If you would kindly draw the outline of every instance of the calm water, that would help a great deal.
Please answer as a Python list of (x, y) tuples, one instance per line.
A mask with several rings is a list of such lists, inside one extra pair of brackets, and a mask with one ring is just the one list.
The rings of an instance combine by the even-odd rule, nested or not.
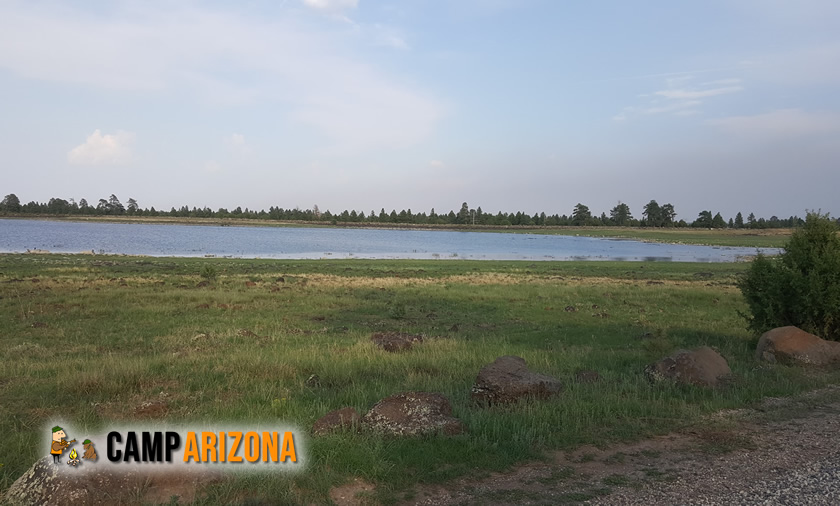
[[(490, 260), (651, 260), (674, 261), (729, 262), (757, 253), (755, 248), (740, 248), (644, 243), (636, 241), (564, 236), (446, 231), (249, 227), (92, 223), (80, 223), (57, 221), (0, 219), (0, 252), (23, 252), (36, 249), (65, 253), (74, 253), (93, 250), (97, 253), (187, 257), (213, 255), (221, 257), (298, 259), (321, 258), (485, 259)], [(775, 253), (773, 249), (763, 249), (767, 253)]]

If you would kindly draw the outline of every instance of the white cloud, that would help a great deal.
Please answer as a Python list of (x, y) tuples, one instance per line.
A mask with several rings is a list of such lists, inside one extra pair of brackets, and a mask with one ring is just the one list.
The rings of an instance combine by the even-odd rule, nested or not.
[[(364, 60), (352, 50), (359, 34), (354, 31), (322, 31), (298, 19), (294, 11), (269, 20), (231, 11), (196, 7), (197, 3), (143, 2), (116, 3), (114, 16), (94, 16), (66, 3), (44, 4), (28, 2), (0, 2), (0, 70), (31, 79), (76, 84), (91, 88), (146, 93), (182, 94), (218, 107), (256, 104), (273, 108), (283, 120), (297, 121), (297, 127), (310, 127), (334, 149), (358, 151), (379, 148), (397, 148), (416, 143), (430, 134), (445, 110), (443, 104), (412, 85), (404, 83)], [(313, 0), (307, 5), (320, 9), (356, 7), (356, 0)], [(383, 42), (399, 48), (405, 42), (394, 33)]]
[(429, 165), (436, 168), (440, 168), (445, 167), (445, 163), (443, 161), (439, 160), (430, 160)]
[(250, 146), (246, 141), (245, 136), (241, 134), (234, 133), (224, 139), (225, 144), (228, 146), (231, 151), (240, 155), (245, 155), (250, 154), (252, 150)]
[(702, 90), (678, 89), (669, 89), (655, 92), (654, 94), (660, 96), (670, 99), (694, 99), (710, 97), (742, 91), (744, 87), (738, 86), (730, 86), (726, 87), (716, 88)]
[(701, 86), (716, 86), (739, 85), (742, 83), (742, 80), (738, 78), (727, 78), (706, 82), (701, 84)]
[(403, 50), (411, 49), (410, 48), (404, 37), (392, 27), (376, 24), (373, 28), (373, 37), (376, 44), (382, 46)]
[(213, 173), (218, 173), (222, 171), (223, 169), (221, 165), (218, 162), (214, 161), (209, 161), (204, 164), (204, 167), (203, 167), (206, 172)]
[(231, 145), (236, 146), (245, 146), (246, 144), (244, 134), (233, 133), (227, 140)]
[(681, 86), (684, 83), (691, 81), (695, 77), (692, 75), (688, 75), (684, 74), (673, 77), (670, 77), (665, 80), (667, 88), (673, 88), (677, 86)]
[(703, 103), (698, 100), (670, 101), (654, 100), (645, 107), (625, 107), (622, 112), (612, 117), (613, 120), (618, 122), (625, 121), (630, 117), (636, 115), (649, 115), (672, 114), (676, 116), (686, 116), (700, 114), (700, 112), (697, 108)]
[(669, 77), (665, 80), (666, 89), (639, 96), (648, 102), (644, 105), (625, 107), (621, 112), (613, 117), (613, 121), (625, 121), (630, 117), (636, 115), (660, 115), (665, 114), (683, 117), (702, 114), (701, 108), (703, 104), (703, 99), (739, 92), (745, 89), (740, 85), (741, 80), (737, 78), (728, 78), (705, 82), (693, 87), (689, 85), (695, 76), (687, 74), (679, 76)]
[(798, 137), (833, 132), (840, 132), (840, 114), (832, 113), (811, 113), (796, 109), (783, 109), (750, 116), (738, 116), (706, 121), (711, 125), (717, 126), (727, 133), (747, 137), (762, 139), (778, 139)]
[(309, 7), (321, 10), (340, 10), (350, 8), (356, 8), (358, 5), (358, 0), (303, 0), (304, 4)]
[(636, 109), (641, 113), (649, 115), (660, 114), (672, 112), (674, 113), (683, 112), (687, 109), (691, 109), (699, 106), (703, 103), (698, 100), (687, 100), (680, 102), (667, 102), (662, 105), (655, 105), (648, 107)]
[(676, 116), (683, 116), (681, 117), (693, 116), (697, 115), (702, 114), (700, 110), (694, 109), (684, 109), (686, 110), (681, 110), (674, 112), (675, 117)]
[(133, 133), (122, 131), (112, 134), (103, 135), (98, 128), (87, 138), (86, 142), (70, 150), (67, 155), (68, 163), (75, 165), (119, 165), (128, 162), (132, 157), (132, 147), (135, 137)]

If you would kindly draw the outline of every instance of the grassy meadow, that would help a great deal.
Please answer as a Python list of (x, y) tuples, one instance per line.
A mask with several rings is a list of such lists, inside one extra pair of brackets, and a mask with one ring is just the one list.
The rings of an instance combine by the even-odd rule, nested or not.
[[(415, 485), (486, 474), (558, 450), (628, 441), (698, 425), (705, 414), (819, 387), (840, 378), (836, 372), (803, 373), (790, 367), (761, 366), (752, 359), (757, 337), (748, 333), (737, 311), (747, 309), (734, 282), (747, 264), (575, 262), (524, 262), (315, 260), (311, 261), (165, 258), (68, 255), (0, 255), (0, 421), (0, 491), (4, 490), (38, 458), (47, 421), (59, 416), (94, 433), (116, 423), (156, 419), (178, 424), (202, 421), (285, 422), (307, 429), (326, 412), (349, 405), (363, 413), (384, 397), (411, 389), (445, 393), (469, 432), (462, 436), (395, 439), (364, 433), (342, 433), (308, 440), (310, 468), (296, 475), (254, 475), (210, 487), (206, 503), (226, 503), (246, 496), (290, 503), (329, 503), (329, 489), (357, 477), (376, 485), (372, 500), (388, 503), (413, 497)], [(484, 409), (472, 405), (468, 394), (479, 369), (501, 355), (521, 355), (533, 370), (563, 379), (567, 389), (555, 400)], [(641, 373), (644, 365), (678, 349), (704, 345), (716, 347), (728, 360), (736, 378), (720, 390), (649, 384)], [(421, 333), (428, 339), (407, 352), (394, 354), (377, 349), (369, 340), (372, 333), (386, 331)], [(579, 369), (594, 369), (603, 377), (597, 384), (577, 384), (573, 378)], [(150, 412), (141, 408), (154, 400), (161, 408)], [(306, 384), (312, 374), (319, 376), (319, 384)]]
[(641, 228), (619, 227), (552, 227), (544, 229), (526, 230), (527, 233), (559, 235), (575, 235), (591, 237), (614, 238), (652, 242), (683, 244), (727, 246), (734, 247), (779, 248), (783, 247), (790, 237), (794, 229), (714, 229), (692, 228)]

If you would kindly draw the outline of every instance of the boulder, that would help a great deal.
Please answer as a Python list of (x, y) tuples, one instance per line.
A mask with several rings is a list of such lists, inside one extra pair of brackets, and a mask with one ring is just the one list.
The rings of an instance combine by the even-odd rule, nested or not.
[[(0, 504), (16, 506), (47, 504), (60, 506), (149, 503), (153, 504), (168, 503), (174, 494), (187, 504), (195, 500), (204, 486), (221, 481), (221, 475), (213, 472), (175, 471), (149, 473), (140, 472), (136, 469), (127, 469), (123, 466), (106, 466), (83, 463), (78, 469), (66, 465), (66, 455), (61, 463), (55, 464), (50, 456), (39, 460), (12, 484), (4, 496), (0, 496)], [(117, 471), (113, 467), (123, 467)]]
[(721, 381), (731, 375), (731, 371), (725, 358), (710, 347), (702, 347), (691, 351), (681, 350), (657, 362), (645, 367), (645, 374), (651, 382), (657, 382), (665, 380), (669, 380), (681, 383), (707, 387), (717, 387)]
[(493, 363), (487, 365), (481, 369), (471, 390), (471, 396), (473, 400), (486, 405), (515, 402), (522, 398), (534, 398), (545, 399), (562, 391), (563, 385), (558, 379), (542, 374), (529, 371), (524, 358), (513, 356), (498, 357)]
[(449, 435), (455, 435), (464, 432), (464, 427), (461, 421), (453, 417), (450, 402), (443, 394), (424, 392), (408, 392), (390, 396), (380, 401), (366, 414), (362, 418), (363, 426), (367, 429), (395, 436), (413, 436), (439, 432)]
[(773, 363), (808, 366), (821, 366), (840, 365), (840, 342), (827, 341), (815, 335), (806, 332), (794, 326), (788, 326), (773, 329), (763, 334), (759, 340), (756, 352), (756, 359)]
[(371, 336), (371, 340), (379, 347), (389, 352), (397, 352), (410, 349), (414, 343), (421, 343), (424, 338), (420, 335), (392, 332), (386, 333), (376, 333)]
[[(52, 504), (57, 506), (76, 504), (106, 504), (109, 493), (113, 490), (133, 489), (140, 490), (140, 483), (129, 474), (117, 475), (99, 473), (94, 470), (83, 474), (68, 472), (67, 467), (63, 462), (55, 464), (49, 456), (39, 460), (27, 471), (14, 482), (0, 502), (12, 505)], [(88, 471), (83, 466), (82, 470)]]
[(323, 435), (345, 429), (352, 428), (358, 426), (361, 420), (361, 416), (355, 408), (347, 407), (332, 411), (317, 420), (312, 427), (312, 435)]

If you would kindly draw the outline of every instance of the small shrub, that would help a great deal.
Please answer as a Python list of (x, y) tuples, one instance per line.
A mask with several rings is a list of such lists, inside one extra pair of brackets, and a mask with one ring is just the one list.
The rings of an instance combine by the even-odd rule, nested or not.
[(826, 215), (809, 212), (804, 226), (794, 232), (781, 255), (772, 259), (760, 254), (738, 283), (749, 307), (749, 314), (742, 314), (747, 320), (749, 329), (759, 334), (776, 327), (793, 325), (826, 339), (840, 340), (840, 238), (837, 224)]
[(404, 319), (407, 313), (406, 306), (403, 302), (397, 302), (392, 304), (390, 308), (389, 313), (390, 318), (395, 319)]
[(210, 280), (215, 280), (217, 276), (217, 270), (211, 265), (204, 265), (200, 271), (200, 276), (205, 279)]

